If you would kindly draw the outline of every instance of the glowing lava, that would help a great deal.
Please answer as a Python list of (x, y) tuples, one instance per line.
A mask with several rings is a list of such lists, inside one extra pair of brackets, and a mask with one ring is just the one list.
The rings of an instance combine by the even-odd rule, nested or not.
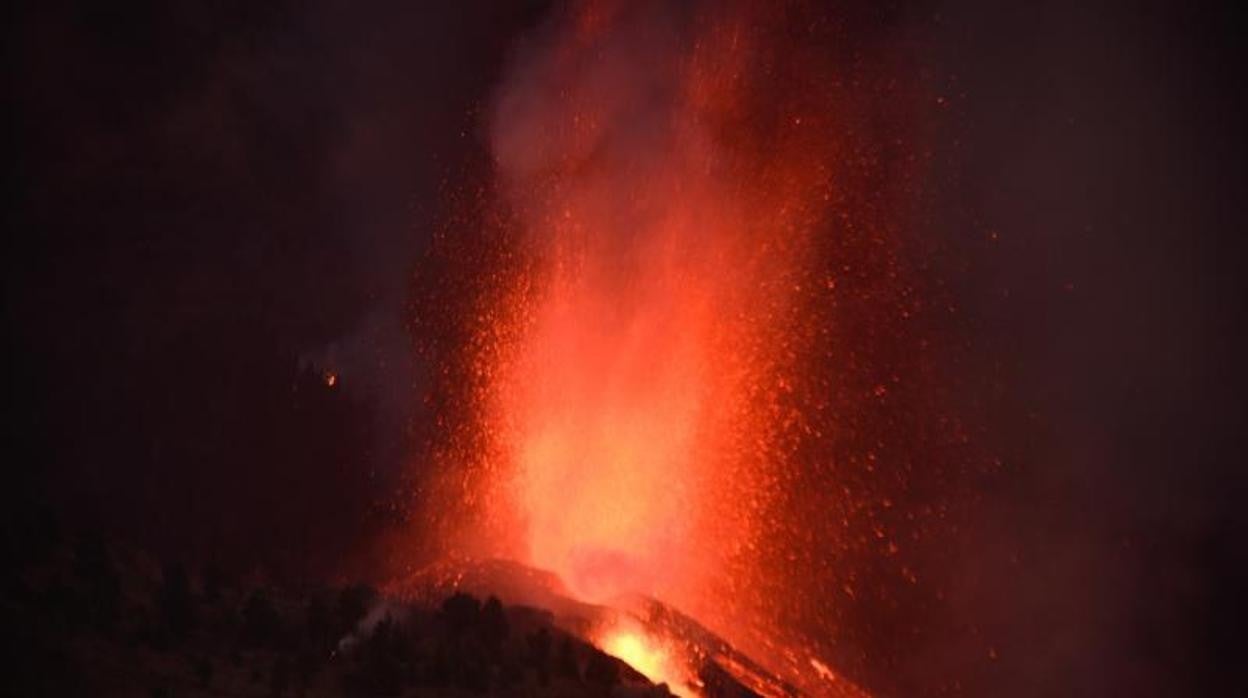
[(829, 183), (817, 141), (786, 123), (762, 152), (732, 142), (733, 130), (744, 127), (752, 42), (739, 16), (695, 18), (696, 42), (644, 11), (589, 5), (571, 20), (574, 28), (512, 79), (524, 88), (501, 92), (493, 130), (498, 169), (521, 220), (532, 265), (503, 315), (515, 323), (514, 342), (492, 357), (486, 371), (497, 377), (486, 405), (486, 420), (502, 457), (500, 498), (524, 534), (520, 559), (558, 573), (582, 597), (602, 602), (625, 592), (643, 592), (696, 608), (727, 569), (759, 542), (754, 517), (768, 506), (772, 483), (760, 449), (769, 436), (766, 392), (786, 382), (777, 366), (795, 346), (787, 328), (801, 256)]
[(676, 657), (675, 650), (656, 638), (649, 635), (637, 625), (618, 624), (598, 632), (594, 642), (605, 652), (623, 661), (654, 683), (665, 683), (674, 694), (682, 696), (698, 696), (698, 692), (692, 684), (696, 678), (690, 673), (689, 664)]
[[(555, 573), (582, 599), (607, 603), (626, 592), (653, 596), (694, 617), (779, 675), (817, 692), (858, 695), (827, 667), (852, 653), (827, 658), (845, 604), (857, 601), (853, 559), (896, 550), (891, 489), (905, 489), (909, 460), (937, 450), (922, 442), (896, 438), (926, 416), (922, 408), (886, 412), (918, 384), (920, 352), (907, 323), (923, 310), (901, 272), (893, 204), (907, 195), (886, 177), (873, 138), (901, 139), (905, 120), (873, 103), (857, 108), (825, 48), (829, 23), (759, 4), (602, 3), (580, 3), (522, 43), (496, 97), (490, 125), (492, 173), (478, 203), (483, 210), (460, 222), (485, 228), (474, 248), (454, 229), (441, 233), (435, 251), (452, 271), (435, 286), (450, 294), (428, 302), (435, 312), (464, 318), (432, 361), (440, 368), (441, 435), (433, 456), (443, 468), (426, 495), (434, 506), (430, 526), (442, 546), (458, 554), (512, 558)], [(653, 678), (686, 680), (660, 642), (622, 630), (600, 638), (602, 646)], [(896, 464), (885, 488), (871, 481), (880, 456)], [(913, 161), (901, 162), (887, 172), (903, 184)], [(899, 557), (887, 563), (911, 580), (915, 575)], [(417, 332), (439, 336), (428, 312)], [(909, 515), (915, 541), (923, 517)]]

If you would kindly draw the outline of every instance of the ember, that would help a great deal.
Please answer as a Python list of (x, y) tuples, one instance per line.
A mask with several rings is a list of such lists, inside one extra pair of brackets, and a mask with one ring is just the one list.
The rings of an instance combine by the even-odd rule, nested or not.
[[(437, 496), (461, 502), (455, 514), (435, 513), (454, 553), (509, 558), (556, 573), (578, 598), (602, 604), (629, 593), (649, 595), (687, 612), (807, 691), (851, 692), (820, 658), (835, 628), (837, 600), (821, 589), (852, 587), (853, 570), (832, 568), (831, 551), (847, 561), (871, 539), (893, 544), (883, 520), (887, 492), (865, 492), (861, 474), (842, 480), (837, 457), (871, 468), (884, 447), (851, 436), (850, 425), (877, 419), (873, 406), (905, 394), (909, 334), (903, 321), (918, 312), (891, 237), (897, 217), (880, 205), (905, 193), (879, 179), (871, 154), (840, 119), (859, 119), (827, 58), (789, 46), (793, 20), (747, 4), (705, 13), (650, 4), (585, 3), (552, 23), (521, 55), (499, 92), (491, 124), (495, 185), (483, 204), (499, 232), (489, 244), (505, 247), (474, 258), (494, 260), (473, 281), (480, 291), (469, 330), (467, 365), (457, 372), (470, 387), (453, 387), (472, 407), (439, 452), (446, 472)], [(602, 640), (640, 669), (668, 677), (668, 659), (647, 638), (623, 633)], [(874, 325), (867, 336), (850, 336), (867, 317)], [(865, 525), (878, 535), (860, 539), (856, 529)]]
[(622, 660), (653, 682), (667, 684), (670, 690), (678, 695), (696, 695), (696, 689), (689, 685), (693, 679), (689, 673), (689, 667), (672, 656), (671, 651), (662, 645), (661, 641), (648, 635), (640, 627), (616, 627), (602, 632), (595, 638), (595, 642), (604, 651)]

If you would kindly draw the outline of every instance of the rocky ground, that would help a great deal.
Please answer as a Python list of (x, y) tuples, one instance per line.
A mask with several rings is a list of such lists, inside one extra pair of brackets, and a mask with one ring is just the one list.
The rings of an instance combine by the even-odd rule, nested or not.
[(368, 587), (290, 589), (253, 580), (231, 579), (212, 569), (189, 569), (176, 563), (158, 563), (149, 556), (88, 535), (37, 543), (8, 540), (12, 561), (0, 597), (9, 665), (0, 678), (0, 696), (310, 696), (662, 696), (670, 694), (621, 662), (556, 627), (549, 612), (459, 593), (430, 605), (384, 599)]

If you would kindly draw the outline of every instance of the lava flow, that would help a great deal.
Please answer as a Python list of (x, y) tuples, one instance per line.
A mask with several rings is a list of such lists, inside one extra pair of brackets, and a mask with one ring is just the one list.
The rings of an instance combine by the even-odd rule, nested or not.
[[(488, 120), (493, 174), (467, 207), (476, 209), (441, 231), (434, 252), (452, 270), (436, 281), (448, 296), (416, 321), (429, 334), (436, 313), (457, 313), (461, 324), (431, 357), (440, 366), (438, 477), (426, 490), (439, 543), (452, 554), (508, 558), (554, 572), (580, 600), (609, 604), (625, 593), (649, 596), (682, 610), (803, 690), (850, 695), (850, 684), (829, 670), (854, 651), (828, 656), (846, 604), (854, 601), (855, 558), (892, 545), (889, 489), (872, 489), (864, 473), (889, 452), (880, 435), (908, 419), (879, 413), (890, 391), (902, 395), (918, 364), (906, 320), (922, 310), (906, 281), (896, 238), (914, 163), (878, 146), (878, 138), (909, 137), (905, 91), (889, 81), (898, 109), (856, 95), (868, 82), (825, 46), (835, 25), (806, 11), (761, 3), (695, 4), (592, 2), (556, 15), (517, 48)], [(600, 644), (656, 678), (674, 676), (662, 639), (623, 631), (599, 637)], [(893, 480), (902, 482), (907, 464), (898, 461)], [(475, 236), (455, 226), (475, 225), (486, 231)]]
[(651, 636), (642, 627), (634, 625), (621, 625), (603, 630), (595, 638), (595, 643), (604, 651), (620, 659), (652, 681), (665, 684), (678, 695), (691, 695), (697, 689), (689, 684), (692, 678), (687, 663), (674, 654), (674, 649), (664, 645), (662, 640)]

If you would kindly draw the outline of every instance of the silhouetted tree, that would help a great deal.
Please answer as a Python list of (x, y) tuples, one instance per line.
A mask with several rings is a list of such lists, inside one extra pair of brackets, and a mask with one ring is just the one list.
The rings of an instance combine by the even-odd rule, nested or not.
[(565, 635), (561, 642), (555, 659), (554, 670), (555, 674), (562, 677), (574, 679), (579, 681), (581, 677), (579, 667), (576, 656), (576, 650), (571, 638)]
[(330, 647), (334, 641), (333, 630), (328, 607), (320, 596), (313, 596), (307, 606), (305, 613), (305, 628), (308, 642), (316, 650)]
[(481, 613), (481, 606), (479, 600), (468, 594), (460, 592), (455, 594), (444, 601), (441, 607), (441, 616), (448, 632), (453, 637), (458, 638), (478, 626)]
[(365, 648), (365, 674), (366, 684), (371, 694), (385, 696), (396, 695), (401, 692), (403, 685), (403, 663), (405, 659), (402, 655), (404, 645), (401, 628), (388, 616), (375, 626)]
[(585, 677), (586, 681), (601, 688), (604, 692), (609, 692), (611, 688), (619, 682), (620, 669), (618, 660), (596, 649), (592, 649), (586, 666)]
[(189, 580), (185, 567), (179, 563), (170, 563), (164, 567), (162, 584), (159, 594), (159, 602), (164, 621), (171, 638), (176, 641), (184, 640), (195, 628), (197, 617), (194, 599), (190, 589)]
[(376, 598), (376, 591), (365, 585), (355, 585), (343, 589), (339, 595), (337, 607), (337, 631), (339, 635), (344, 635), (352, 631), (364, 617)]
[(274, 698), (280, 698), (286, 691), (289, 685), (290, 679), (290, 662), (287, 656), (283, 654), (278, 656), (275, 661), (270, 678), (270, 695)]
[(317, 651), (304, 649), (298, 653), (295, 663), (295, 674), (297, 690), (302, 695), (306, 692), (321, 665), (321, 658)]
[(504, 694), (507, 694), (511, 688), (522, 681), (524, 677), (524, 669), (522, 664), (514, 657), (504, 655), (499, 665), (498, 676), (498, 683)]
[(410, 665), (414, 659), (415, 651), (414, 631), (411, 623), (400, 620), (391, 619), (391, 629), (389, 633), (389, 641), (388, 652), (405, 665)]
[(214, 668), (212, 662), (206, 657), (201, 657), (194, 662), (194, 672), (201, 688), (209, 688), (214, 672)]
[(19, 569), (47, 558), (62, 542), (63, 536), (59, 520), (51, 508), (40, 502), (30, 501), (23, 497), (0, 510), (3, 524), (0, 528), (0, 552), (7, 567), (11, 569)]
[(214, 564), (208, 564), (203, 571), (203, 600), (210, 605), (215, 605), (220, 599), (221, 592), (224, 585), (224, 576), (220, 568)]
[(78, 540), (75, 550), (73, 567), (75, 574), (83, 589), (80, 608), (83, 620), (99, 630), (109, 632), (114, 629), (120, 616), (121, 600), (120, 582), (113, 559), (102, 539), (97, 536), (86, 536)]
[(530, 635), (528, 640), (532, 662), (537, 672), (538, 684), (545, 686), (549, 680), (549, 663), (552, 640), (549, 631), (545, 628), (541, 628)]
[(428, 683), (433, 686), (444, 686), (451, 678), (451, 652), (449, 644), (444, 640), (436, 644), (433, 656), (427, 668), (425, 678)]
[(392, 637), (394, 633), (394, 620), (387, 614), (382, 620), (376, 623), (367, 638), (364, 648), (365, 653), (369, 655), (385, 655), (391, 653), (392, 645)]
[(509, 628), (507, 618), (501, 602), (495, 596), (490, 596), (482, 608), (480, 615), (480, 624), (482, 639), (495, 662), (501, 657), (503, 645), (509, 635)]
[(281, 627), (281, 619), (267, 593), (263, 590), (255, 590), (250, 595), (243, 609), (243, 637), (249, 643), (259, 646), (266, 646), (274, 644), (280, 635)]

